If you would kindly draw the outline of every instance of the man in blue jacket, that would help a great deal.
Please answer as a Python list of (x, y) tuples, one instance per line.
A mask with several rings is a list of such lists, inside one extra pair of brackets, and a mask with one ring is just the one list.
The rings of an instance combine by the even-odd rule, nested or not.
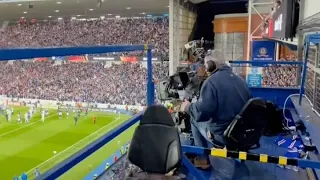
[[(225, 62), (224, 55), (220, 52), (212, 49), (205, 58), (205, 65), (210, 74), (210, 76), (206, 79), (201, 88), (200, 97), (198, 101), (194, 103), (184, 101), (181, 106), (181, 110), (190, 115), (191, 123), (191, 128), (194, 139), (195, 146), (198, 146), (207, 148), (218, 147), (222, 148), (227, 145), (223, 133), (235, 117), (241, 110), (246, 103), (252, 96), (250, 91), (245, 81), (239, 76), (233, 73), (231, 68)], [(210, 157), (210, 162), (214, 169), (218, 171), (216, 174), (222, 174), (220, 179), (227, 179), (232, 173), (230, 168), (233, 166), (233, 162), (228, 159), (223, 159)]]

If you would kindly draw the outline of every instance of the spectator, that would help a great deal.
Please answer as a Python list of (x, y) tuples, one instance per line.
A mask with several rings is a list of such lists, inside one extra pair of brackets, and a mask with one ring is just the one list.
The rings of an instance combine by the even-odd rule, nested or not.
[[(12, 62), (0, 62), (0, 71), (1, 75), (0, 82), (0, 93), (9, 97), (13, 97), (39, 99), (66, 101), (94, 102), (98, 103), (132, 105), (145, 105), (146, 97), (147, 69), (138, 63), (129, 63), (113, 64), (109, 67), (105, 67), (103, 62), (73, 63), (63, 63), (59, 65), (54, 64), (50, 61), (46, 62), (16, 61)], [(153, 63), (153, 73), (155, 79), (164, 79), (168, 74), (168, 64), (164, 63)]]
[[(262, 77), (263, 77), (262, 82), (263, 80), (262, 85), (266, 87), (292, 87), (297, 86), (297, 79), (298, 71), (297, 65), (290, 65), (286, 64), (280, 65), (282, 64), (276, 64), (278, 65), (274, 65), (267, 67), (263, 68), (263, 72)], [(296, 61), (296, 57), (293, 55), (288, 55), (285, 57), (283, 57), (278, 60), (280, 61)]]
[[(29, 22), (10, 25), (1, 30), (0, 31), (0, 48), (17, 48), (44, 47), (77, 46), (106, 45), (112, 45), (125, 44), (129, 45), (134, 44), (153, 44), (153, 56), (168, 56), (169, 48), (169, 22), (168, 17), (156, 17), (154, 18), (127, 18), (84, 20), (71, 20), (41, 21), (34, 23)], [(131, 55), (140, 56), (144, 55), (144, 52), (138, 51), (139, 52), (121, 53), (113, 53), (110, 55)]]
[[(12, 63), (1, 62), (1, 77), (0, 94), (4, 94), (10, 97), (14, 97), (68, 101), (82, 101), (113, 104), (145, 105), (146, 89), (146, 69), (139, 64), (114, 64), (110, 67), (105, 67), (103, 63), (92, 62), (88, 63), (65, 63), (58, 65), (53, 65), (52, 62), (32, 62), (16, 61)], [(154, 18), (127, 18), (84, 20), (65, 20), (30, 22), (24, 22), (12, 24), (0, 30), (0, 48), (19, 48), (42, 47), (79, 46), (130, 44), (151, 44), (153, 47), (153, 56), (168, 56), (169, 37), (168, 32), (169, 22), (168, 17), (156, 17)], [(164, 78), (168, 73), (168, 65), (154, 64), (154, 79)], [(102, 55), (118, 56), (122, 55), (129, 56), (145, 56), (144, 52), (139, 51), (137, 52), (104, 54)]]

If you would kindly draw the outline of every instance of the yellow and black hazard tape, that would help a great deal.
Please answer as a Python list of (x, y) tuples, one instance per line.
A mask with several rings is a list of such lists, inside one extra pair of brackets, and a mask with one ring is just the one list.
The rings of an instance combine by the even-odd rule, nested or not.
[(274, 156), (270, 156), (266, 154), (259, 154), (249, 153), (245, 152), (229, 151), (226, 149), (221, 149), (213, 148), (211, 149), (205, 149), (205, 154), (217, 157), (228, 158), (232, 158), (241, 160), (245, 160), (256, 161), (264, 163), (272, 163), (282, 165), (287, 165), (298, 166), (298, 159), (294, 159), (281, 156), (276, 157)]

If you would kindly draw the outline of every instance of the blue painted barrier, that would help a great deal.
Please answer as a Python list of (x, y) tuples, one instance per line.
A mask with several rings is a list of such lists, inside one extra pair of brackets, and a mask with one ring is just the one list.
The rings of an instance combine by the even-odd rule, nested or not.
[(114, 157), (117, 156), (119, 160), (121, 156), (122, 156), (120, 150), (117, 151), (117, 152), (112, 155), (112, 156), (107, 159), (96, 168), (89, 173), (83, 180), (92, 180), (95, 175), (99, 175), (98, 176), (102, 174), (106, 169), (107, 162), (108, 163), (110, 167), (111, 166), (115, 163), (114, 161)]
[(110, 53), (116, 52), (133, 51), (141, 51), (148, 50), (152, 48), (151, 45), (112, 45), (108, 46), (90, 46), (68, 47), (64, 47), (42, 48), (28, 48), (24, 49), (20, 48), (12, 49), (1, 49), (0, 54), (0, 60), (9, 60), (24, 59), (40, 57), (64, 56), (67, 56), (83, 54), (87, 54)]

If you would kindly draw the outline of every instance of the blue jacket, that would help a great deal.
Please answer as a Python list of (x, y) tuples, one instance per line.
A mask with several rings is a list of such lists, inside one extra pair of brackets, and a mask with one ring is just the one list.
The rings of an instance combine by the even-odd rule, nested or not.
[(191, 103), (190, 106), (186, 107), (186, 112), (190, 115), (192, 120), (200, 122), (209, 121), (209, 125), (208, 130), (210, 130), (213, 135), (222, 135), (225, 130), (235, 117), (241, 110), (245, 104), (252, 96), (252, 95), (245, 81), (239, 76), (233, 73), (231, 68), (226, 65), (220, 68), (209, 77), (205, 81), (202, 86), (199, 100), (195, 103)]

